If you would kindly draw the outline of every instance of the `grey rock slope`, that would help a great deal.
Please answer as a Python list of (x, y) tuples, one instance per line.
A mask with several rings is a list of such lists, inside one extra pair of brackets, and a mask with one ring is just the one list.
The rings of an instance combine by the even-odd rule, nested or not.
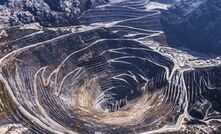
[(84, 11), (89, 8), (96, 6), (100, 4), (103, 4), (108, 1), (102, 0), (4, 0), (0, 2), (0, 27), (11, 26), (22, 24), (26, 24), (35, 22), (39, 22), (41, 25), (46, 26), (65, 26), (78, 24), (78, 22), (77, 17)]
[(164, 29), (167, 35), (169, 40), (169, 44), (176, 47), (184, 46), (191, 49), (192, 50), (204, 53), (221, 54), (221, 39), (220, 41), (221, 33), (221, 1), (219, 0), (182, 0), (170, 9), (167, 11), (165, 11), (162, 18), (164, 26)]

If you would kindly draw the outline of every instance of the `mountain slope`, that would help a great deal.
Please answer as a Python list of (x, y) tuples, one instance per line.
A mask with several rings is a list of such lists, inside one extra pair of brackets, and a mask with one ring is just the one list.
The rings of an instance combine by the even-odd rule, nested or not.
[(0, 2), (0, 27), (11, 26), (22, 24), (26, 24), (35, 22), (39, 22), (41, 25), (46, 26), (63, 26), (74, 25), (78, 24), (78, 22), (77, 17), (84, 11), (89, 8), (96, 6), (100, 4), (103, 4), (108, 1), (102, 0), (37, 0), (39, 1), (33, 0), (5, 0)]
[(186, 47), (190, 49), (201, 53), (212, 54), (221, 54), (221, 38), (220, 40), (221, 34), (221, 1), (219, 0), (183, 0), (168, 10), (164, 12), (162, 16), (162, 20), (164, 27), (165, 32), (168, 38), (169, 44), (176, 47)]

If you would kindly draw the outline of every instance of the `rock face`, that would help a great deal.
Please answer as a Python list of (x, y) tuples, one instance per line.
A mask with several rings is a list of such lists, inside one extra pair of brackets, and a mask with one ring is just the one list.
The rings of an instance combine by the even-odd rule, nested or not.
[(8, 26), (12, 26), (22, 24), (26, 24), (35, 22), (39, 22), (42, 26), (67, 26), (74, 25), (78, 24), (78, 20), (77, 17), (84, 11), (89, 8), (94, 7), (100, 4), (103, 4), (108, 1), (98, 0), (46, 0), (5, 0), (0, 2), (0, 27)]
[(195, 51), (201, 52), (201, 53), (221, 54), (221, 17), (221, 0), (182, 0), (174, 6), (168, 10), (164, 12), (162, 16), (162, 20), (166, 34), (170, 43), (169, 44), (176, 47), (181, 47), (183, 46)]

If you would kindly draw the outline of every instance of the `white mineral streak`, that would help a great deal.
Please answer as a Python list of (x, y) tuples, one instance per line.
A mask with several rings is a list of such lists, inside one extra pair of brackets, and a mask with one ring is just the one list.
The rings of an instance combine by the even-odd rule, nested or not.
[(5, 30), (1, 30), (0, 33), (0, 39), (8, 36), (8, 35)]
[(5, 125), (0, 126), (0, 134), (20, 134), (26, 131), (27, 130), (29, 129), (25, 127), (20, 124), (7, 124)]
[(151, 3), (147, 4), (146, 8), (148, 9), (146, 10), (162, 9), (166, 10), (167, 9), (172, 5), (168, 4), (164, 4), (157, 2), (149, 2)]

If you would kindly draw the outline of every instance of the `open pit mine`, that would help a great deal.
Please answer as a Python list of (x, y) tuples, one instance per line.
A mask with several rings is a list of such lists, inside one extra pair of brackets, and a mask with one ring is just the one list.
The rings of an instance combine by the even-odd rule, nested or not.
[(160, 134), (221, 134), (221, 0), (216, 0), (0, 0), (0, 134)]

